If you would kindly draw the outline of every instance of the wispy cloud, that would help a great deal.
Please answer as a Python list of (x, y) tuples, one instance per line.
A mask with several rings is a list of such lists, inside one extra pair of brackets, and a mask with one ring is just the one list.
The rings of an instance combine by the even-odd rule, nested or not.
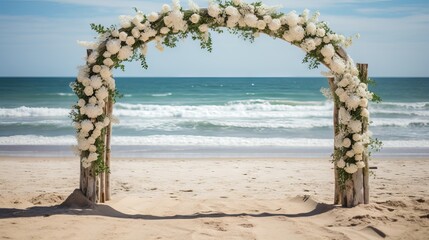
[(384, 14), (405, 15), (425, 14), (429, 14), (429, 3), (425, 5), (421, 5), (405, 6), (386, 7), (380, 8), (382, 7), (376, 8), (360, 8), (356, 9), (357, 12), (363, 14)]

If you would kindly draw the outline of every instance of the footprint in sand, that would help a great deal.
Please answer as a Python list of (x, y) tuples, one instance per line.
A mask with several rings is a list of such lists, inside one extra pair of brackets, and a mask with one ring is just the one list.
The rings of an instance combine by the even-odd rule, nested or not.
[(215, 221), (205, 221), (204, 224), (209, 226), (213, 228), (218, 231), (227, 231), (226, 226), (228, 225), (221, 222)]
[(239, 224), (239, 226), (246, 228), (252, 228), (255, 226), (253, 224), (247, 223), (242, 223), (244, 224)]

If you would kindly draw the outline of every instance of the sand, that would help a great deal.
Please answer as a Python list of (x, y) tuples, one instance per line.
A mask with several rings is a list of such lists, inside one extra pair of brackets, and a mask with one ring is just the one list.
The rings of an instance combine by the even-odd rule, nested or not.
[[(383, 159), (372, 161), (371, 166), (377, 166), (371, 179), (371, 203), (348, 209), (332, 205), (333, 191), (333, 171), (329, 159), (112, 159), (112, 201), (92, 206), (89, 202), (86, 208), (60, 206), (77, 187), (79, 178), (78, 159), (70, 158), (22, 158), (0, 157), (0, 239), (193, 239), (404, 239), (429, 239), (429, 159), (420, 158), (406, 159)], [(86, 203), (75, 191), (72, 202)]]

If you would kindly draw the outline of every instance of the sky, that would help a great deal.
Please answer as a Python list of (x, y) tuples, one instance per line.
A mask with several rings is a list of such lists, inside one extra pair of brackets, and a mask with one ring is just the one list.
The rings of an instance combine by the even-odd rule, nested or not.
[[(160, 10), (161, 5), (170, 1), (148, 0), (0, 0), (0, 76), (75, 76), (79, 65), (84, 65), (85, 49), (77, 44), (77, 40), (86, 41), (93, 41), (97, 34), (90, 29), (90, 22), (107, 26), (119, 24), (118, 15), (134, 15), (134, 7), (145, 13)], [(320, 11), (320, 20), (327, 21), (334, 32), (350, 36), (358, 33), (362, 36), (346, 51), (356, 62), (369, 64), (369, 75), (375, 77), (404, 77), (408, 76), (429, 77), (429, 0), (312, 0), (264, 0), (265, 5), (282, 5), (281, 11), (286, 13), (295, 10), (299, 13), (308, 8), (311, 12)], [(321, 76), (320, 72), (328, 70), (323, 66), (315, 70), (309, 70), (302, 60), (305, 55), (302, 50), (279, 39), (273, 39), (262, 35), (253, 43), (246, 42), (229, 33), (213, 34), (213, 53), (200, 49), (198, 42), (187, 39), (173, 49), (166, 48), (164, 52), (160, 52), (152, 45), (149, 49), (147, 58), (149, 69), (141, 69), (139, 62), (126, 64), (126, 71), (115, 70), (115, 76), (146, 77), (150, 76), (205, 77), (229, 76), (236, 77), (288, 77), (297, 76), (302, 77)], [(207, 7), (207, 1), (195, 0), (200, 7)], [(182, 2), (182, 7), (187, 8), (187, 0)]]

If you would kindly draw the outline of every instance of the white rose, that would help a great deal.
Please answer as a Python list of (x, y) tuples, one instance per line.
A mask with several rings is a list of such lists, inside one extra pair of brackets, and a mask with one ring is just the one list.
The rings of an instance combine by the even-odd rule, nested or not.
[(354, 95), (352, 95), (345, 101), (347, 102), (345, 102), (348, 108), (351, 109), (355, 110), (359, 105), (360, 101), (360, 98)]
[(284, 39), (289, 42), (300, 41), (304, 38), (305, 34), (305, 33), (304, 29), (300, 26), (295, 26), (291, 28), (290, 28), (288, 32), (287, 30), (283, 36)]
[(307, 34), (311, 35), (312, 36), (316, 35), (317, 28), (315, 24), (316, 23), (311, 22), (307, 24), (306, 29)]
[[(144, 18), (143, 14), (139, 12), (139, 13), (136, 14), (134, 18), (133, 18), (131, 22), (135, 25), (137, 26), (142, 24), (141, 23), (144, 19)], [(135, 27), (134, 26), (133, 31), (134, 29), (139, 30), (137, 29), (139, 28)]]
[(363, 108), (361, 112), (361, 116), (364, 117), (368, 118), (370, 114), (368, 110), (365, 108)]
[(273, 19), (272, 18), (270, 15), (265, 15), (264, 17), (263, 15), (263, 20), (268, 24), (272, 22)]
[(91, 166), (91, 162), (88, 161), (87, 158), (82, 158), (82, 166), (83, 168), (87, 168)]
[(95, 63), (99, 55), (98, 51), (92, 51), (90, 55), (87, 57), (87, 61), (90, 65), (91, 64)]
[(342, 88), (340, 87), (336, 89), (335, 92), (335, 94), (338, 96), (340, 96), (346, 91)]
[(112, 54), (117, 54), (121, 47), (121, 41), (118, 39), (113, 39), (109, 40), (106, 44), (106, 49)]
[(348, 111), (343, 107), (341, 107), (339, 111), (339, 120), (341, 124), (348, 124), (348, 123), (351, 119), (352, 117)]
[(108, 51), (106, 51), (103, 53), (103, 57), (106, 58), (110, 58), (112, 54)]
[(358, 161), (356, 164), (358, 168), (364, 168), (365, 167), (365, 163), (362, 161)]
[(86, 133), (87, 133), (92, 130), (94, 129), (94, 127), (93, 123), (89, 120), (86, 119), (86, 120), (81, 121), (81, 125), (80, 123), (81, 128), (81, 132)]
[(116, 38), (119, 37), (119, 31), (116, 29), (112, 31), (111, 34), (112, 36)]
[(300, 20), (299, 16), (298, 15), (295, 11), (293, 11), (286, 14), (285, 19), (286, 22), (289, 27), (293, 27), (297, 25)]
[(91, 97), (88, 101), (89, 104), (96, 104), (97, 102), (97, 98), (93, 96), (94, 97)]
[(265, 29), (267, 24), (266, 23), (264, 20), (258, 20), (257, 23), (257, 28), (260, 30), (264, 30)]
[(235, 15), (239, 14), (238, 13), (238, 11), (235, 7), (231, 6), (229, 6), (225, 8), (225, 13), (230, 16)]
[(139, 29), (135, 27), (134, 27), (131, 32), (133, 37), (137, 39), (140, 37), (140, 33), (141, 34)]
[(165, 13), (169, 13), (167, 12), (171, 11), (171, 7), (167, 4), (163, 4), (162, 7), (162, 12)]
[(357, 161), (361, 161), (363, 159), (363, 155), (361, 154), (356, 154), (355, 157), (356, 162)]
[(346, 156), (350, 158), (352, 158), (355, 154), (353, 150), (350, 150), (346, 152)]
[(108, 67), (111, 67), (114, 63), (112, 59), (111, 58), (107, 58), (103, 60), (103, 64)]
[(316, 34), (318, 37), (323, 38), (325, 37), (326, 31), (326, 30), (322, 28), (318, 28)]
[(135, 42), (135, 40), (133, 36), (130, 36), (126, 38), (126, 41), (125, 41), (128, 46), (132, 46)]
[(217, 18), (219, 16), (220, 10), (219, 5), (215, 4), (211, 3), (213, 4), (210, 4), (208, 8), (208, 12), (209, 16), (214, 17), (212, 18)]
[(109, 68), (105, 66), (103, 66), (100, 72), (100, 76), (104, 79), (106, 79), (110, 77), (111, 76), (111, 72)]
[(79, 99), (78, 102), (78, 106), (81, 107), (85, 106), (86, 103), (84, 99)]
[(338, 74), (343, 74), (345, 70), (345, 66), (346, 67), (343, 60), (337, 57), (334, 57), (332, 62), (330, 66), (332, 71)]
[(101, 135), (101, 131), (96, 129), (92, 132), (92, 133), (91, 137), (96, 138), (97, 138)]
[(124, 15), (120, 15), (119, 18), (120, 24), (122, 28), (127, 28), (131, 27), (131, 23), (132, 17), (130, 16)]
[(90, 145), (89, 147), (89, 151), (92, 152), (96, 152), (97, 150), (96, 146), (94, 145)]
[(326, 58), (332, 58), (335, 54), (335, 50), (332, 44), (327, 44), (329, 45), (325, 45), (321, 50), (321, 54)]
[(351, 140), (349, 138), (345, 138), (343, 141), (342, 146), (346, 148), (349, 148), (351, 144)]
[(358, 134), (353, 134), (353, 140), (356, 141), (361, 141), (362, 139), (362, 135)]
[(129, 46), (124, 46), (119, 50), (118, 54), (118, 58), (119, 60), (123, 60), (127, 59), (133, 55), (133, 49)]
[(360, 98), (359, 106), (364, 107), (362, 108), (366, 108), (368, 105), (368, 100), (366, 98), (362, 98), (361, 100)]
[(234, 0), (232, 1), (235, 6), (239, 6), (241, 4), (241, 0)]
[(99, 73), (101, 69), (101, 66), (99, 65), (94, 65), (92, 69), (92, 72), (97, 73)]
[(348, 125), (348, 126), (352, 133), (360, 133), (362, 129), (362, 122), (358, 120), (351, 120)]
[(149, 21), (150, 22), (154, 22), (158, 20), (159, 16), (160, 15), (156, 12), (151, 12), (147, 17)]
[(244, 22), (245, 22), (247, 26), (252, 27), (252, 28), (257, 27), (258, 19), (254, 14), (246, 14), (244, 18)]
[(310, 38), (308, 38), (304, 40), (301, 44), (302, 45), (300, 45), (303, 50), (307, 52), (310, 52), (316, 49), (316, 45), (314, 40)]
[(355, 164), (347, 164), (347, 165), (344, 169), (347, 173), (352, 174), (356, 172), (357, 172), (358, 168)]
[(90, 145), (90, 144), (87, 139), (83, 138), (79, 138), (78, 141), (78, 148), (83, 151), (88, 150)]
[(362, 143), (360, 142), (356, 142), (355, 144), (354, 142), (352, 149), (353, 147), (353, 151), (357, 154), (362, 154), (364, 150), (364, 147)]
[(343, 94), (339, 96), (339, 100), (342, 102), (346, 102), (349, 98), (349, 96), (347, 92), (344, 92)]
[(199, 22), (200, 18), (200, 15), (195, 13), (191, 15), (190, 20), (191, 22), (195, 24)]
[(84, 107), (85, 111), (85, 115), (86, 115), (90, 118), (96, 118), (101, 115), (103, 114), (103, 110), (100, 106), (91, 104), (88, 104)]
[(90, 85), (93, 89), (94, 90), (99, 89), (102, 85), (102, 79), (97, 75), (95, 75), (91, 77), (91, 80)]
[(107, 117), (105, 117), (103, 123), (104, 126), (108, 126), (110, 123), (110, 119)]
[(84, 88), (84, 92), (86, 96), (92, 96), (93, 94), (93, 87), (89, 86), (87, 86)]
[(167, 27), (163, 27), (160, 29), (160, 33), (164, 35), (169, 34), (167, 33), (171, 30)]
[(344, 160), (343, 159), (342, 157), (341, 159), (337, 161), (337, 167), (340, 168), (344, 168), (346, 164)]
[(90, 153), (88, 157), (88, 161), (92, 162), (97, 160), (98, 156), (98, 154), (94, 152), (93, 152), (91, 153)]
[(103, 100), (109, 96), (109, 93), (107, 89), (104, 86), (102, 87), (96, 91), (96, 94), (95, 94), (98, 100)]
[(94, 124), (96, 129), (101, 130), (103, 127), (104, 129), (104, 123), (102, 122), (97, 122)]
[(203, 24), (199, 26), (199, 31), (204, 33), (205, 32), (209, 31), (208, 30), (208, 25), (207, 24)]
[(119, 33), (119, 39), (124, 42), (125, 42), (128, 36), (129, 35), (125, 32), (123, 31)]
[(347, 87), (349, 85), (350, 81), (348, 78), (343, 78), (337, 85), (343, 88)]
[(268, 25), (270, 30), (273, 31), (278, 31), (276, 30), (280, 29), (281, 25), (281, 23), (279, 19), (273, 19)]

